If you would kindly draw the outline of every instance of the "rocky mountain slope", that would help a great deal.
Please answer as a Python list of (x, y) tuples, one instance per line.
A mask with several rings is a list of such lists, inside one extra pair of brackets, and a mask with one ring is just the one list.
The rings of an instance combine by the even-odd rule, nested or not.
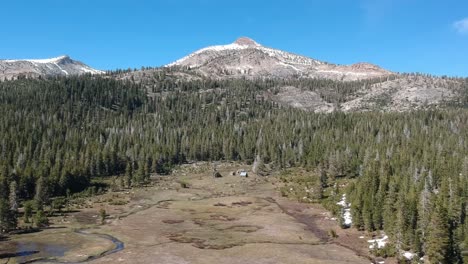
[(348, 112), (359, 111), (371, 111), (375, 110), (382, 111), (412, 111), (422, 109), (444, 107), (448, 105), (457, 105), (467, 93), (468, 85), (468, 81), (461, 79), (453, 79), (432, 77), (421, 75), (402, 75), (395, 79), (370, 85), (361, 89), (354, 94), (352, 99), (340, 105), (341, 110)]
[(366, 79), (387, 76), (392, 74), (391, 72), (374, 65), (366, 63), (361, 63), (350, 65), (336, 65), (287, 52), (263, 46), (251, 39), (243, 37), (228, 45), (214, 46), (208, 47), (197, 51), (185, 57), (165, 66), (168, 67), (178, 66), (194, 70), (205, 76), (221, 78), (243, 77), (252, 78), (322, 78), (345, 81)]
[(92, 68), (81, 62), (74, 60), (67, 56), (60, 56), (60, 57), (48, 59), (38, 59), (16, 60), (0, 60), (0, 80), (10, 79), (14, 79), (20, 76), (32, 77), (45, 76), (58, 76), (79, 75), (87, 73), (96, 74), (102, 74), (103, 72)]
[(329, 100), (325, 94), (340, 93), (339, 89), (334, 89), (335, 84), (331, 84), (327, 87), (316, 88), (313, 84), (296, 86), (288, 85), (277, 87), (275, 93), (266, 92), (263, 96), (284, 105), (299, 108), (307, 111), (320, 112), (343, 111), (347, 112), (358, 111), (407, 111), (456, 105), (465, 94), (468, 87), (466, 80), (453, 78), (441, 78), (424, 75), (412, 74), (396, 74), (371, 64), (365, 63), (359, 63), (351, 65), (337, 65), (283, 51), (265, 47), (248, 38), (241, 38), (229, 45), (207, 47), (165, 66), (171, 69), (179, 69), (209, 78), (221, 79), (232, 78), (245, 78), (249, 79), (268, 78), (297, 80), (314, 78), (332, 80), (341, 83), (360, 81), (361, 87), (345, 94), (340, 102)]
[[(272, 88), (258, 88), (257, 96), (284, 106), (297, 108), (310, 112), (330, 113), (334, 111), (355, 112), (375, 111), (384, 112), (404, 112), (437, 108), (458, 107), (463, 107), (468, 100), (468, 79), (456, 78), (445, 78), (416, 74), (400, 74), (382, 78), (368, 79), (356, 81), (342, 81), (323, 79), (302, 79), (272, 80), (268, 81)], [(203, 87), (205, 83), (217, 81), (196, 74), (197, 71), (168, 68), (158, 68), (113, 74), (113, 78), (141, 83), (143, 87), (147, 87), (148, 95), (153, 96), (166, 95), (172, 93), (164, 87), (176, 85), (178, 91), (187, 91), (187, 86)], [(215, 90), (206, 88), (198, 91), (196, 89), (190, 92), (213, 93), (218, 89), (222, 90), (235, 89), (228, 84), (239, 82), (248, 82), (249, 80), (228, 79), (219, 81)], [(266, 83), (260, 80), (250, 80), (262, 87)]]

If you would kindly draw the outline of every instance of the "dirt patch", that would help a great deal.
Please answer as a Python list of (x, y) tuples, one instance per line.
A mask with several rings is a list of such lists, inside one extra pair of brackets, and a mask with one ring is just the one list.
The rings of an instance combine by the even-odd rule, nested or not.
[(280, 203), (276, 202), (279, 208), (285, 213), (296, 219), (299, 222), (304, 224), (310, 232), (311, 232), (316, 236), (323, 242), (329, 242), (330, 238), (327, 231), (323, 229), (318, 227), (316, 223), (317, 218), (310, 214), (302, 213), (308, 208), (308, 204), (302, 204), (289, 201), (284, 201)]
[(181, 211), (185, 212), (194, 213), (197, 211), (193, 209), (182, 209)]
[(230, 248), (237, 246), (240, 246), (241, 244), (228, 243), (226, 244), (214, 244), (210, 243), (206, 240), (198, 238), (192, 237), (187, 237), (187, 234), (179, 233), (177, 234), (172, 234), (168, 235), (168, 238), (173, 241), (179, 243), (192, 244), (193, 247), (201, 249), (207, 249), (220, 250)]
[(236, 225), (224, 229), (222, 230), (227, 230), (236, 232), (251, 233), (255, 232), (263, 228), (263, 227), (258, 226), (246, 225)]
[(177, 224), (182, 223), (186, 220), (174, 220), (168, 219), (170, 220), (163, 220), (162, 222), (166, 224)]
[[(377, 261), (369, 254), (367, 240), (360, 231), (351, 228), (349, 229), (341, 229), (336, 221), (331, 219), (329, 212), (317, 204), (296, 203), (288, 200), (282, 200), (278, 204), (283, 211), (296, 219), (300, 222), (305, 224), (310, 232), (312, 232), (325, 243), (332, 243), (354, 251), (357, 255), (374, 262)], [(328, 231), (333, 230), (337, 233), (338, 237), (334, 238), (330, 238)]]
[(233, 221), (237, 220), (236, 218), (227, 216), (226, 215), (218, 214), (213, 214), (215, 215), (210, 215), (210, 219), (212, 220), (221, 221)]
[(204, 243), (194, 243), (193, 246), (200, 249), (207, 249), (218, 250), (222, 250), (235, 247), (237, 246), (241, 246), (241, 244), (228, 244), (216, 245), (212, 245)]
[(238, 202), (234, 202), (233, 201), (232, 206), (247, 206), (252, 204), (252, 202), (246, 201), (242, 201)]
[(177, 233), (175, 234), (169, 234), (167, 237), (171, 240), (175, 242), (182, 243), (198, 243), (198, 244), (206, 242), (205, 241), (205, 240), (198, 238), (191, 237), (187, 237), (184, 233)]
[(205, 224), (207, 223), (202, 220), (200, 219), (195, 219), (193, 220), (192, 220), (194, 224), (198, 225), (199, 226), (207, 225)]
[(85, 225), (92, 225), (97, 223), (98, 215), (98, 213), (93, 211), (83, 211), (74, 215), (75, 220), (80, 224)]
[(170, 204), (171, 206), (171, 201), (163, 201), (159, 202), (156, 206), (159, 208), (165, 209), (169, 209)]

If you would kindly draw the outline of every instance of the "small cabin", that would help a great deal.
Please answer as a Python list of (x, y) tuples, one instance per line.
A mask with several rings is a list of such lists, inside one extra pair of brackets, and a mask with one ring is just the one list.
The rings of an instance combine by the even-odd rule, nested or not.
[(239, 175), (241, 176), (239, 177), (248, 177), (248, 173), (245, 171), (240, 171)]

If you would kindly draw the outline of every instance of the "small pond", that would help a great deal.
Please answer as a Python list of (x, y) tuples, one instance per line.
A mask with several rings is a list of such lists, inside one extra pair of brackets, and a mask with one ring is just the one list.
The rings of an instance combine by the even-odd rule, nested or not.
[(68, 248), (62, 245), (52, 244), (46, 243), (42, 243), (23, 241), (4, 241), (0, 243), (0, 260), (15, 258), (17, 262), (22, 263), (30, 261), (34, 259), (45, 258), (63, 257)]
[[(62, 244), (60, 241), (48, 242), (45, 238), (43, 242), (21, 240), (17, 241), (13, 240), (8, 240), (0, 241), (0, 263), (28, 263), (41, 262), (45, 261), (49, 263), (61, 263), (58, 259), (65, 256), (68, 251), (73, 250), (71, 244), (64, 240)], [(86, 261), (93, 260), (120, 251), (124, 249), (124, 243), (112, 236), (105, 234), (99, 234), (89, 233), (83, 230), (79, 230), (74, 232), (80, 236), (98, 237), (110, 241), (114, 244), (114, 247), (96, 256), (90, 256)], [(9, 261), (14, 259), (14, 262)]]

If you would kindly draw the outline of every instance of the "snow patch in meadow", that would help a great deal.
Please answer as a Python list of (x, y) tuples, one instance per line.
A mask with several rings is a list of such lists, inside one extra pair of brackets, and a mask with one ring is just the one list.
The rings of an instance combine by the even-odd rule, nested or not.
[(408, 251), (404, 251), (406, 252), (403, 252), (402, 256), (406, 258), (408, 260), (412, 260), (416, 255), (417, 254)]
[(385, 235), (381, 238), (378, 238), (370, 240), (368, 240), (368, 243), (370, 243), (369, 248), (370, 249), (374, 249), (376, 245), (378, 250), (385, 247), (388, 242), (388, 238), (389, 239), (387, 235)]
[(343, 211), (342, 216), (344, 221), (343, 224), (348, 227), (350, 227), (352, 224), (351, 206), (351, 203), (348, 203), (346, 198), (346, 194), (343, 194), (342, 199), (336, 204), (343, 208)]

